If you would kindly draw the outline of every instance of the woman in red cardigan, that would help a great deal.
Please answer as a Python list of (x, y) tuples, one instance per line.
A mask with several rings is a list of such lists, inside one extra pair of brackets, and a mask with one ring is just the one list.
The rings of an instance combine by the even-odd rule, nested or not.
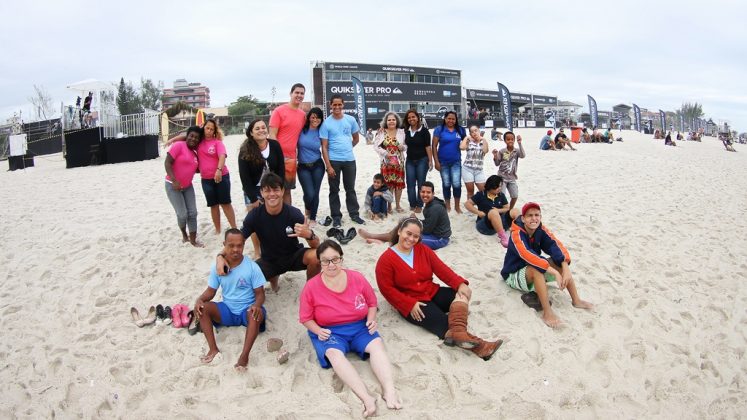
[[(392, 246), (381, 255), (377, 263), (375, 273), (380, 292), (385, 298), (408, 322), (422, 327), (435, 334), (449, 346), (458, 346), (471, 351), (485, 360), (489, 359), (504, 341), (489, 342), (470, 334), (467, 330), (468, 306), (471, 295), (467, 280), (457, 274), (442, 261), (434, 251), (420, 243), (422, 224), (416, 217), (410, 217), (402, 220), (392, 232), (390, 241)], [(433, 281), (433, 274), (450, 287), (441, 287)]]

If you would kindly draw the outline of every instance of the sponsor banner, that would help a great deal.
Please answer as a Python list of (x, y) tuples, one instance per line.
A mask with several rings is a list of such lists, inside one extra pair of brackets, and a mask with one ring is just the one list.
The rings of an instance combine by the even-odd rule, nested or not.
[(333, 71), (354, 71), (377, 72), (407, 73), (416, 74), (440, 75), (453, 76), (461, 76), (461, 71), (452, 69), (429, 68), (409, 66), (351, 63), (336, 63), (329, 62), (325, 64), (325, 69)]
[(469, 100), (479, 100), (500, 101), (500, 91), (495, 91), (476, 89), (466, 89), (466, 98)]
[(525, 120), (518, 120), (518, 127), (520, 128), (524, 128), (526, 127), (526, 123)]
[(350, 78), (352, 82), (354, 101), (354, 108), (356, 112), (356, 116), (358, 120), (360, 131), (365, 134), (367, 130), (366, 125), (366, 114), (367, 112), (365, 100), (365, 94), (363, 85), (360, 80), (355, 77)]
[(660, 122), (662, 130), (662, 131), (666, 131), (667, 127), (666, 126), (666, 115), (664, 111), (660, 110), (659, 109)]
[(550, 127), (555, 128), (556, 122), (556, 114), (555, 110), (546, 110), (544, 114), (545, 118), (545, 127)]
[(536, 105), (540, 104), (541, 105), (547, 105), (556, 106), (557, 104), (557, 97), (546, 96), (538, 95), (532, 95), (532, 102)]
[(594, 98), (587, 94), (589, 106), (589, 111), (591, 119), (591, 123), (592, 127), (598, 127), (598, 115), (597, 104)]
[(536, 121), (532, 120), (526, 120), (526, 127), (529, 128), (535, 128), (536, 126)]
[(501, 107), (502, 113), (505, 119), (506, 123), (506, 127), (510, 130), (514, 127), (513, 122), (512, 102), (512, 98), (510, 92), (506, 87), (506, 86), (500, 83), (497, 83), (499, 94), (500, 92)]
[(634, 129), (639, 132), (641, 131), (641, 115), (639, 106), (635, 104), (633, 104), (634, 116)]
[(544, 126), (547, 128), (556, 128), (553, 126), (555, 126), (554, 122), (552, 122), (545, 120), (544, 122)]
[(510, 96), (511, 100), (516, 102), (519, 103), (531, 103), (531, 95), (525, 94), (516, 93), (512, 93)]
[[(461, 103), (461, 90), (459, 86), (435, 84), (407, 83), (392, 82), (366, 82), (364, 89), (364, 93), (367, 100), (395, 102), (436, 102)], [(327, 97), (330, 97), (335, 94), (340, 94), (346, 102), (354, 100), (354, 91), (353, 86), (350, 82), (344, 81), (327, 81), (325, 86)]]

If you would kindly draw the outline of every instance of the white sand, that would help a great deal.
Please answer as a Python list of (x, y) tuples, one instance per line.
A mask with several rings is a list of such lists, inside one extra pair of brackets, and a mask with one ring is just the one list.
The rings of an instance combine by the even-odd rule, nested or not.
[[(673, 148), (631, 131), (623, 131), (624, 143), (579, 145), (579, 152), (541, 152), (536, 148), (543, 129), (521, 129), (528, 154), (519, 164), (520, 205), (531, 199), (542, 203), (544, 221), (569, 248), (580, 294), (598, 305), (596, 314), (572, 308), (568, 294), (552, 289), (554, 307), (567, 328), (551, 331), (499, 277), (505, 252), (496, 239), (476, 234), (472, 215), (452, 215), (453, 243), (437, 253), (473, 285), (470, 330), (483, 337), (509, 339), (491, 361), (485, 362), (463, 350), (445, 347), (436, 337), (408, 324), (381, 297), (380, 328), (389, 352), (405, 408), (397, 413), (388, 411), (379, 399), (380, 415), (403, 418), (737, 418), (747, 414), (747, 310), (747, 221), (747, 149), (728, 154), (714, 138)], [(207, 348), (203, 337), (169, 327), (135, 327), (130, 321), (130, 305), (145, 313), (150, 305), (184, 303), (190, 306), (205, 287), (208, 270), (222, 241), (214, 233), (198, 180), (199, 235), (208, 247), (200, 250), (181, 243), (173, 211), (164, 194), (163, 159), (67, 170), (60, 154), (36, 158), (36, 168), (0, 174), (2, 251), (0, 261), (6, 272), (0, 303), (4, 329), (0, 343), (0, 418), (338, 418), (359, 415), (363, 408), (355, 396), (316, 361), (304, 328), (297, 321), (298, 296), (305, 280), (302, 272), (282, 276), (280, 295), (268, 295), (269, 329), (257, 339), (246, 375), (233, 372), (240, 349), (245, 329), (232, 327), (217, 334), (224, 359), (219, 365), (202, 366), (197, 358)], [(357, 239), (345, 247), (346, 266), (363, 272), (376, 289), (373, 265), (384, 248)], [(362, 142), (357, 148), (359, 201), (379, 166), (373, 149)], [(227, 138), (236, 214), (243, 217), (243, 203), (235, 158), (241, 137)], [(264, 347), (269, 337), (282, 337), (292, 358), (281, 366)], [(349, 356), (372, 392), (381, 393), (369, 364)], [(329, 214), (324, 180), (320, 216)], [(366, 226), (383, 231), (395, 221)], [(441, 195), (438, 173), (428, 174)], [(302, 204), (300, 188), (293, 192), (294, 203)], [(494, 174), (494, 165), (486, 159), (486, 169)]]

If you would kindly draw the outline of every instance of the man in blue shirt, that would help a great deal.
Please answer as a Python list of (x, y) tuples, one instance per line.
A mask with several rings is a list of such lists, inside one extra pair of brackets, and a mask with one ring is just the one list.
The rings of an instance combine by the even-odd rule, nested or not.
[[(247, 326), (243, 348), (235, 367), (239, 371), (245, 371), (248, 363), (248, 357), (258, 333), (265, 330), (266, 311), (263, 306), (265, 299), (264, 287), (265, 279), (258, 265), (253, 261), (243, 255), (245, 238), (240, 230), (233, 228), (226, 231), (224, 238), (224, 258), (228, 268), (226, 275), (219, 276), (214, 265), (211, 269), (206, 290), (197, 298), (194, 309), (195, 315), (199, 319), (201, 329), (208, 343), (209, 348), (208, 353), (200, 358), (203, 363), (210, 363), (220, 352), (216, 343), (213, 326)], [(222, 290), (223, 302), (212, 302), (219, 286)]]
[(556, 150), (555, 147), (555, 143), (552, 137), (551, 138), (552, 132), (552, 130), (548, 130), (546, 135), (541, 139), (540, 146), (539, 145), (540, 150)]
[(321, 125), (319, 134), (321, 139), (322, 149), (322, 155), (326, 168), (330, 188), (329, 195), (329, 204), (334, 227), (341, 227), (341, 221), (342, 217), (340, 200), (339, 195), (341, 177), (346, 195), (346, 206), (351, 220), (359, 224), (365, 224), (364, 220), (359, 215), (359, 205), (355, 191), (356, 163), (352, 148), (358, 143), (360, 128), (354, 117), (343, 113), (344, 102), (342, 97), (337, 94), (332, 96), (330, 103), (332, 114)]

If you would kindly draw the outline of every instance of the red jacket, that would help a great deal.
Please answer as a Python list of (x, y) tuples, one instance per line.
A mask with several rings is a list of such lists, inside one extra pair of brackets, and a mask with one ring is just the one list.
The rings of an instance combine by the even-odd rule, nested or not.
[(405, 317), (407, 317), (417, 301), (426, 302), (430, 301), (437, 292), (440, 286), (433, 281), (434, 274), (443, 282), (455, 290), (463, 283), (470, 284), (467, 280), (457, 274), (440, 259), (435, 252), (418, 242), (413, 249), (414, 255), (413, 262), (414, 268), (410, 267), (402, 258), (389, 248), (380, 256), (375, 269), (376, 278), (379, 290), (386, 300)]

